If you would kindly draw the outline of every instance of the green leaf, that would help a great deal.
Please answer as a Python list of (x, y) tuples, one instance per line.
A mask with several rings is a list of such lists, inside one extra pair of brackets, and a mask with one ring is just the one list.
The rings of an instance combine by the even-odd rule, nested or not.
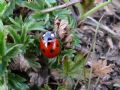
[(4, 28), (2, 20), (0, 18), (0, 30), (4, 30), (2, 29)]
[(31, 68), (35, 70), (39, 68), (41, 68), (41, 67), (40, 63), (36, 62), (35, 61), (28, 58), (28, 62)]
[(69, 0), (62, 0), (65, 2), (69, 2)]
[(28, 31), (34, 31), (32, 30), (43, 31), (44, 32), (48, 30), (45, 30), (42, 22), (37, 22), (33, 24), (28, 28)]
[(4, 35), (4, 31), (0, 31), (0, 55), (3, 56), (5, 55), (6, 45), (5, 36)]
[(0, 16), (2, 16), (4, 10), (7, 4), (5, 4), (7, 3), (3, 0), (1, 1), (0, 2)]
[(26, 29), (27, 27), (27, 32), (33, 31), (33, 30), (46, 31), (44, 28), (44, 23), (42, 21), (38, 22), (34, 20), (29, 20), (27, 21), (26, 21), (24, 25), (25, 27)]
[(0, 86), (2, 86), (4, 82), (3, 77), (0, 73)]
[(70, 10), (65, 8), (66, 9), (61, 9), (53, 11), (54, 16), (58, 17), (58, 18), (67, 20), (69, 15), (71, 14), (71, 11)]
[(11, 27), (12, 28), (9, 28), (10, 35), (13, 37), (15, 43), (20, 43), (21, 41), (20, 36), (17, 32), (16, 30)]
[(45, 87), (41, 90), (51, 90), (51, 89), (47, 84), (43, 86)]
[(70, 23), (69, 26), (73, 29), (77, 27), (77, 22), (74, 17), (68, 16), (69, 22)]
[(21, 40), (23, 44), (26, 40), (27, 35), (27, 31), (25, 27), (24, 29), (23, 27), (21, 35)]
[(80, 38), (79, 38), (77, 33), (74, 31), (72, 32), (73, 36), (74, 40), (73, 40), (72, 44), (74, 47), (78, 45), (79, 47), (81, 40), (80, 42)]
[[(2, 76), (5, 72), (5, 67), (4, 69), (3, 64), (0, 64), (0, 76)], [(2, 81), (3, 81), (3, 80), (2, 79)]]
[(77, 54), (75, 57), (74, 61), (70, 59), (70, 58), (66, 56), (65, 58), (64, 56), (63, 70), (64, 77), (65, 76), (72, 78), (79, 79), (77, 78), (82, 78), (83, 79), (84, 66), (86, 61), (85, 60), (84, 56), (81, 54)]
[(62, 54), (62, 55), (70, 57), (74, 57), (74, 54), (76, 51), (72, 49), (67, 49), (61, 52)]
[(84, 65), (85, 67), (85, 61), (86, 63), (85, 57), (81, 54), (77, 54), (75, 57), (74, 64), (75, 65), (71, 66), (71, 68), (70, 72), (71, 70), (70, 75), (71, 77), (75, 78), (79, 77), (77, 78), (82, 77), (83, 77), (84, 67), (85, 69)]
[(65, 58), (64, 56), (64, 61), (63, 66), (64, 74), (67, 76), (69, 76), (70, 71), (71, 73), (70, 68), (72, 67), (73, 63), (73, 60), (72, 62), (70, 58), (66, 56)]
[(45, 0), (51, 4), (56, 3), (56, 0)]
[(27, 80), (22, 77), (18, 75), (11, 73), (8, 74), (8, 79), (9, 87), (14, 90), (27, 90), (28, 89), (28, 85), (24, 83), (24, 82)]
[[(41, 14), (40, 12), (36, 12), (32, 14), (32, 18), (33, 18), (38, 21), (39, 21), (43, 24), (45, 24), (51, 19), (52, 19), (53, 15), (50, 16), (50, 14)], [(52, 18), (50, 18), (50, 17), (51, 17)]]
[(57, 89), (58, 90), (67, 90), (64, 86), (60, 86), (60, 84)]
[(50, 17), (50, 15), (48, 14), (46, 15), (45, 24), (49, 21)]
[(21, 44), (17, 44), (13, 46), (7, 50), (5, 56), (2, 58), (5, 60), (7, 60), (14, 57), (19, 53), (20, 53), (20, 47), (23, 45)]
[(15, 0), (10, 0), (10, 1), (6, 7), (4, 11), (3, 16), (8, 16), (13, 13), (13, 9), (15, 8)]
[(52, 5), (50, 5), (56, 3), (56, 0), (45, 0), (45, 1), (48, 6), (48, 7), (52, 7)]
[(23, 4), (25, 0), (15, 0), (17, 5), (22, 6), (23, 6)]
[(4, 0), (0, 0), (0, 3), (4, 3), (6, 1)]
[(13, 24), (19, 28), (21, 28), (21, 24), (15, 21), (13, 18), (9, 17), (9, 19)]
[(0, 90), (5, 90), (6, 89), (4, 85), (0, 85)]
[(24, 2), (24, 6), (32, 10), (41, 10), (44, 6), (44, 4), (42, 0), (41, 1), (41, 3), (37, 2), (37, 0), (33, 1), (35, 2), (31, 1), (33, 2)]

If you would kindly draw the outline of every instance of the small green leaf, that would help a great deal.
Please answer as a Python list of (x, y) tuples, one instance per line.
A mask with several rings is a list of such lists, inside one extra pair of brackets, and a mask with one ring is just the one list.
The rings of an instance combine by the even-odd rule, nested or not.
[(70, 23), (69, 26), (73, 29), (77, 27), (77, 22), (74, 17), (68, 16), (69, 22)]
[(21, 44), (17, 44), (13, 46), (6, 51), (6, 53), (3, 58), (5, 60), (7, 60), (14, 57), (19, 53), (20, 53), (20, 47), (23, 45)]
[(76, 51), (72, 49), (67, 49), (61, 52), (62, 54), (62, 55), (70, 57), (74, 57), (74, 54)]
[(70, 72), (71, 70), (70, 75), (71, 77), (75, 78), (79, 77), (77, 78), (83, 77), (84, 67), (85, 69), (84, 65), (85, 67), (85, 61), (86, 63), (85, 57), (81, 54), (77, 54), (75, 57), (74, 61), (74, 65), (72, 66), (71, 67)]
[(18, 75), (11, 73), (8, 74), (8, 79), (9, 87), (14, 90), (28, 90), (28, 85), (25, 83), (23, 83), (27, 80), (22, 77)]
[(64, 61), (63, 66), (64, 74), (67, 76), (69, 76), (70, 71), (71, 73), (70, 68), (72, 67), (73, 63), (73, 60), (72, 62), (70, 58), (66, 56), (65, 58), (64, 56)]
[(13, 9), (15, 8), (15, 0), (10, 0), (10, 1), (4, 10), (3, 16), (8, 16), (13, 13)]
[(4, 31), (0, 31), (0, 55), (3, 56), (5, 55), (6, 45), (5, 36), (4, 35)]
[(21, 42), (20, 37), (20, 36), (15, 29), (11, 28), (9, 28), (10, 35), (13, 37), (15, 43), (20, 43)]
[(0, 2), (0, 16), (4, 15), (3, 14), (3, 12), (5, 8), (7, 5), (5, 1), (3, 0), (1, 1)]
[(69, 0), (62, 0), (65, 2), (69, 2)]
[(2, 20), (0, 18), (0, 30), (3, 30), (3, 26), (4, 28)]
[(64, 64), (64, 71), (65, 75), (68, 75), (70, 67), (70, 64), (67, 59), (66, 61), (65, 59)]
[(9, 17), (9, 19), (13, 24), (19, 28), (21, 28), (21, 27), (20, 23), (16, 22), (13, 18)]
[(52, 5), (50, 5), (56, 3), (56, 0), (45, 0), (45, 1), (48, 6), (48, 7), (52, 7)]
[(32, 10), (41, 10), (43, 8), (44, 4), (44, 2), (43, 4), (41, 0), (41, 3), (39, 3), (36, 1), (32, 2), (24, 2), (24, 6)]
[(56, 1), (56, 0), (45, 0), (52, 4), (57, 2)]
[(27, 35), (27, 31), (26, 28), (24, 28), (22, 29), (21, 38), (20, 38), (22, 43), (24, 43), (26, 40)]
[(26, 21), (27, 22), (23, 25), (27, 28), (27, 32), (33, 31), (33, 30), (46, 31), (44, 28), (44, 22), (40, 21), (41, 22), (38, 22), (34, 20), (30, 20)]
[(66, 9), (61, 9), (53, 11), (54, 16), (58, 17), (58, 18), (67, 20), (69, 15), (71, 14), (71, 11), (70, 10), (65, 8)]
[(57, 89), (58, 90), (67, 90), (64, 86), (60, 86), (60, 84)]
[(0, 75), (1, 77), (4, 73), (5, 71), (5, 67), (4, 69), (3, 64), (0, 64)]
[(35, 69), (41, 68), (41, 67), (40, 63), (33, 61), (35, 60), (30, 60), (29, 58), (28, 62), (32, 69), (37, 70)]
[(51, 89), (47, 84), (43, 86), (45, 87), (41, 90), (51, 90)]
[(49, 14), (46, 15), (45, 24), (49, 21), (50, 17)]

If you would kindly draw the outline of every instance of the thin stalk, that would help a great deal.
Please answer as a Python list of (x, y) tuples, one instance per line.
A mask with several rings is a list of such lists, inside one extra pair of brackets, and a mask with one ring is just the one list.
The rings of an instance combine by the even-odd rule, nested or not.
[(75, 1), (68, 2), (61, 5), (49, 8), (39, 11), (42, 13), (46, 13), (56, 10), (68, 7), (77, 3), (79, 3), (83, 0), (73, 0)]
[(86, 19), (88, 15), (89, 16), (92, 15), (94, 13), (98, 10), (102, 8), (112, 2), (112, 0), (108, 0), (108, 1), (101, 4), (100, 4), (87, 12), (88, 13), (83, 14), (80, 18), (82, 20)]
[[(102, 19), (104, 15), (100, 18), (98, 25), (97, 24), (96, 31), (94, 37), (93, 43), (93, 47), (92, 50), (93, 48), (93, 53), (95, 53), (96, 41), (96, 39), (99, 27), (100, 23), (100, 22)], [(91, 67), (89, 79), (88, 86), (88, 90), (90, 90), (90, 87), (92, 75), (93, 68)]]
[(97, 86), (100, 80), (100, 77), (98, 77), (96, 82), (95, 85), (94, 90), (95, 90), (95, 89)]

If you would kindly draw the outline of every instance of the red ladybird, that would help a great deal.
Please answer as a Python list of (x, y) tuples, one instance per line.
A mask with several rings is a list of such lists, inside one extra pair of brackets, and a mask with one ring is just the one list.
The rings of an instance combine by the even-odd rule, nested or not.
[(52, 58), (56, 57), (60, 52), (60, 43), (58, 39), (57, 39), (55, 34), (52, 32), (49, 31), (44, 34), (43, 35), (40, 40), (40, 49), (42, 53), (45, 57)]

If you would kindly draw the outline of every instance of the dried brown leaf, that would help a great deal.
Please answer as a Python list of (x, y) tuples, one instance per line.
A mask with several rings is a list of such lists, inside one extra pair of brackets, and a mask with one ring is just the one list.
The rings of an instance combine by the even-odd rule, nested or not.
[(59, 70), (55, 69), (52, 69), (51, 71), (51, 75), (55, 77), (54, 78), (57, 80), (60, 79), (60, 74)]
[(24, 56), (20, 54), (19, 59), (20, 57), (20, 69), (23, 70), (24, 68), (24, 71), (28, 70), (28, 68), (30, 68), (29, 62), (28, 62)]
[(54, 22), (54, 27), (56, 31), (57, 31), (60, 38), (63, 39), (65, 36), (67, 32), (68, 25), (68, 21), (66, 20), (56, 19)]
[(30, 67), (29, 62), (27, 60), (24, 56), (25, 55), (20, 54), (16, 57), (12, 59), (14, 60), (10, 63), (10, 67), (12, 70), (16, 70), (27, 71)]
[(39, 74), (34, 72), (30, 72), (29, 74), (30, 78), (30, 85), (36, 85), (41, 86), (44, 82), (44, 78), (40, 76), (42, 75)]
[(95, 62), (92, 64), (93, 71), (93, 75), (96, 77), (98, 77), (102, 78), (108, 75), (113, 71), (112, 68), (113, 64), (107, 65), (107, 61), (106, 60), (102, 61), (104, 60), (100, 60)]
[(72, 42), (73, 36), (72, 34), (71, 34), (67, 36), (65, 40), (65, 42), (70, 42), (68, 43)]
[(110, 48), (113, 49), (114, 47), (113, 41), (111, 37), (107, 37), (106, 40)]

